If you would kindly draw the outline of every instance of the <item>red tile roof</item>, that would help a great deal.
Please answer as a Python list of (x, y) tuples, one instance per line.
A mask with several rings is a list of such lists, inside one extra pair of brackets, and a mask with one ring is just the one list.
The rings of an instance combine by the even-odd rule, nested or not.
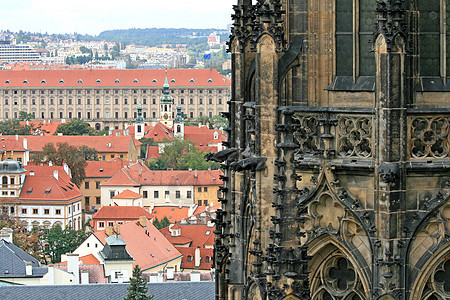
[[(197, 247), (203, 248), (206, 246), (214, 246), (214, 233), (215, 227), (209, 227), (205, 224), (178, 224), (181, 228), (181, 236), (188, 239), (192, 240), (192, 245), (191, 243), (190, 247), (198, 248)], [(178, 237), (173, 237), (169, 230), (170, 226), (167, 227), (160, 230), (160, 231), (170, 242), (175, 241)]]
[(136, 163), (125, 167), (108, 181), (102, 184), (104, 186), (129, 186), (133, 185), (158, 186), (189, 186), (212, 185), (221, 185), (222, 181), (218, 177), (224, 173), (220, 170), (201, 170), (195, 171), (173, 170), (165, 170), (161, 171), (148, 169), (148, 167), (141, 163)]
[(127, 189), (111, 198), (113, 199), (138, 199), (143, 197), (143, 195), (141, 195), (132, 191), (128, 189)]
[(159, 122), (147, 132), (144, 137), (147, 138), (152, 138), (155, 142), (170, 141), (174, 140), (175, 138), (171, 129)]
[(134, 206), (103, 206), (91, 217), (95, 220), (103, 219), (114, 220), (114, 219), (121, 220), (138, 220), (142, 215), (150, 219), (153, 217), (149, 212), (144, 209), (140, 207)]
[[(132, 266), (139, 265), (142, 271), (145, 271), (154, 267), (181, 257), (181, 253), (163, 236), (148, 219), (146, 228), (141, 227), (138, 222), (132, 222), (124, 224), (120, 226), (120, 237), (127, 243), (126, 248), (128, 252), (135, 260)], [(104, 231), (98, 231), (93, 234), (104, 244), (107, 237)]]
[(37, 165), (32, 162), (29, 162), (27, 166), (23, 167), (27, 170), (26, 175), (30, 175), (30, 172), (34, 172), (34, 175), (52, 175), (53, 177), (54, 170), (58, 171), (58, 176), (64, 176), (69, 177), (65, 180), (70, 180), (69, 176), (65, 171), (63, 166), (55, 166), (41, 165)]
[(25, 137), (28, 142), (28, 149), (33, 152), (37, 152), (42, 151), (44, 145), (48, 143), (52, 143), (56, 145), (58, 143), (67, 143), (70, 145), (77, 146), (77, 147), (85, 145), (89, 147), (94, 148), (101, 153), (121, 153), (119, 152), (127, 153), (129, 148), (130, 142), (135, 139), (130, 136), (30, 136), (19, 136), (19, 140), (22, 144)]
[[(212, 265), (213, 249), (201, 248), (200, 249), (200, 258), (201, 256), (200, 264), (197, 269), (195, 265), (195, 247), (177, 247), (177, 250), (183, 255), (182, 262), (182, 269), (194, 269), (207, 270), (211, 269)], [(208, 263), (206, 258), (210, 258)], [(189, 257), (191, 257), (191, 261), (189, 261)]]
[(148, 145), (147, 150), (146, 156), (147, 155), (146, 159), (155, 159), (160, 157), (161, 156), (159, 152), (159, 146), (152, 146)]
[(19, 202), (36, 201), (44, 202), (51, 201), (63, 201), (69, 203), (79, 199), (82, 195), (82, 193), (77, 186), (68, 180), (68, 176), (63, 171), (60, 177), (59, 171), (58, 173), (58, 180), (52, 175), (42, 175), (26, 176), (21, 193), (19, 197)]
[(24, 152), (25, 150), (21, 141), (16, 140), (16, 137), (14, 136), (1, 136), (0, 139), (0, 151), (7, 151)]
[(49, 121), (21, 121), (20, 124), (24, 126), (27, 125), (31, 126), (34, 128), (34, 132), (41, 134), (45, 136), (53, 135), (56, 131), (58, 126), (62, 124), (62, 122), (60, 121), (53, 121), (47, 120)]
[(94, 177), (96, 178), (100, 177), (104, 177), (108, 178), (111, 177), (121, 170), (124, 166), (128, 165), (133, 162), (125, 161), (119, 158), (116, 158), (110, 161), (87, 161), (87, 165), (85, 169), (86, 178)]
[(173, 223), (178, 222), (185, 218), (189, 217), (189, 212), (190, 208), (185, 206), (180, 207), (178, 206), (155, 206), (152, 211), (152, 215), (160, 221), (166, 217), (167, 217), (170, 222)]
[[(72, 88), (85, 87), (161, 87), (164, 82), (166, 70), (24, 70), (10, 71), (0, 72), (0, 87), (4, 88), (13, 87), (37, 88), (62, 87), (68, 87)], [(199, 86), (206, 87), (230, 87), (230, 80), (213, 69), (168, 69), (167, 76), (171, 87), (195, 87)]]

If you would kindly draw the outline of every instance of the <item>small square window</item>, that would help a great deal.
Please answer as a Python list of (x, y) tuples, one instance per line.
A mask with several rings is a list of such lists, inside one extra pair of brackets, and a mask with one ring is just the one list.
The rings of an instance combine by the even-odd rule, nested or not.
[(154, 191), (154, 198), (159, 198), (159, 191)]
[(61, 210), (60, 209), (56, 209), (55, 212), (56, 215), (61, 215)]
[(45, 215), (49, 215), (50, 214), (50, 210), (48, 209), (44, 209), (44, 213)]
[(38, 209), (33, 209), (33, 214), (38, 214)]
[(27, 210), (28, 209), (24, 208), (22, 209), (21, 210), (22, 215), (23, 214), (27, 214)]
[(180, 198), (181, 196), (180, 191), (176, 191), (176, 198)]
[(198, 192), (202, 192), (202, 188), (200, 187), (198, 187)]
[(99, 228), (103, 228), (104, 226), (104, 222), (98, 222), (98, 226)]

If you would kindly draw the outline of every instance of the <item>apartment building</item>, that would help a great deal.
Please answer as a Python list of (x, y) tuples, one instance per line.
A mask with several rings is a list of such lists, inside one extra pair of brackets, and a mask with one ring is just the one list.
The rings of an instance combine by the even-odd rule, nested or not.
[(190, 118), (218, 115), (222, 112), (227, 111), (227, 102), (230, 96), (230, 80), (213, 69), (171, 69), (167, 70), (31, 70), (8, 72), (0, 72), (0, 120), (17, 118), (20, 111), (25, 111), (34, 115), (36, 119), (46, 119), (55, 120), (79, 118), (88, 122), (96, 129), (125, 129), (135, 121), (139, 104), (141, 104), (143, 117), (146, 122), (158, 122), (161, 115), (160, 99), (163, 94), (163, 86), (166, 75), (170, 86), (170, 95), (173, 99), (175, 105), (180, 104), (185, 114)]

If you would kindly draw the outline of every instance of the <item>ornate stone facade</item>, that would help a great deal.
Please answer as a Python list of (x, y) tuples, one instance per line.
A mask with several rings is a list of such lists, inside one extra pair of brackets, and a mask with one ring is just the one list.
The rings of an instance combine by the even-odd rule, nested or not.
[(229, 45), (233, 67), (232, 96), (229, 105), (228, 149), (214, 155), (211, 159), (222, 162), (224, 169), (223, 210), (217, 211), (215, 260), (216, 268), (216, 299), (299, 299), (328, 300), (398, 299), (441, 300), (450, 298), (450, 212), (449, 103), (450, 83), (446, 76), (450, 63), (446, 20), (450, 15), (450, 4), (443, 0), (412, 1), (400, 0), (238, 0), (234, 8), (232, 33)]

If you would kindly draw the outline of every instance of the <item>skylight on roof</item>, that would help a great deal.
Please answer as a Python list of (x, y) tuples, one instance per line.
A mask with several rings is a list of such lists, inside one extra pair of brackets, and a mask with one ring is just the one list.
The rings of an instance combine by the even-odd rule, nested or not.
[(195, 82), (194, 78), (192, 78), (188, 81), (191, 83), (194, 83)]
[(83, 81), (84, 80), (80, 79), (76, 82), (79, 83), (83, 83)]
[(31, 194), (33, 190), (32, 186), (31, 188), (29, 188), (26, 192), (27, 194)]
[(46, 188), (45, 193), (45, 194), (49, 194), (51, 192), (51, 188)]
[(117, 79), (113, 82), (118, 83), (120, 83), (120, 81), (121, 80)]
[(42, 82), (40, 83), (47, 83), (45, 79), (44, 79), (40, 81)]
[(158, 80), (154, 79), (153, 78), (152, 83), (157, 83), (157, 81)]
[(171, 251), (168, 247), (167, 249), (166, 247), (167, 251)]
[(97, 78), (96, 83), (101, 83), (101, 81), (102, 80), (98, 79)]
[(5, 81), (6, 84), (9, 84), (10, 82), (9, 78), (8, 80)]
[(64, 79), (62, 79), (58, 82), (60, 83), (64, 83)]
[(139, 83), (138, 79), (137, 78), (133, 80), (133, 83)]
[(151, 253), (150, 254), (150, 255), (153, 259), (155, 256)]

